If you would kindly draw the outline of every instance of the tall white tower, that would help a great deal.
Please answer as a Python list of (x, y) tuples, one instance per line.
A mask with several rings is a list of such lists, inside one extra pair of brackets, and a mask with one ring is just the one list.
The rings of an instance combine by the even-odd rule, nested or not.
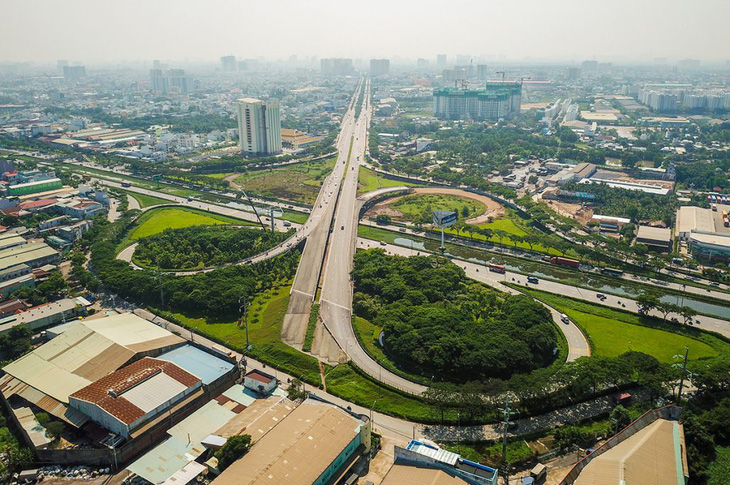
[(282, 150), (281, 128), (279, 102), (275, 100), (264, 101), (253, 98), (243, 98), (238, 100), (237, 112), (239, 137), (242, 154), (254, 156), (279, 154)]

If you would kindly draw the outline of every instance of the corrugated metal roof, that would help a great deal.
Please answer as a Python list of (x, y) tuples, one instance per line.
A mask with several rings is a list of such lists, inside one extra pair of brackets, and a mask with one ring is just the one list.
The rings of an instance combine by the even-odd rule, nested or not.
[(454, 466), (460, 457), (458, 454), (439, 448), (434, 449), (434, 448), (417, 441), (411, 441), (408, 446), (407, 449), (431, 458), (442, 463), (445, 463)]
[(207, 403), (194, 413), (173, 427), (168, 430), (168, 434), (181, 440), (199, 443), (209, 435), (213, 433), (237, 415), (213, 400)]
[[(105, 318), (86, 322), (84, 324), (99, 334), (120, 345), (128, 347), (132, 345), (172, 336), (170, 332), (154, 324), (131, 313), (124, 313)], [(185, 342), (182, 338), (178, 337), (175, 339), (179, 342)]]
[(200, 382), (198, 378), (169, 362), (146, 357), (121, 369), (101, 378), (70, 395), (72, 398), (94, 404), (124, 423), (129, 425), (149, 412)]
[(42, 448), (48, 445), (52, 441), (47, 435), (45, 429), (37, 420), (30, 408), (24, 407), (14, 409), (14, 412), (17, 417), (21, 427), (23, 428), (29, 437), (35, 448)]
[(233, 363), (227, 362), (212, 355), (191, 345), (184, 345), (161, 355), (157, 358), (172, 362), (189, 372), (201, 378), (202, 382), (207, 385), (213, 382), (220, 377), (231, 371), (234, 367)]
[(184, 385), (172, 377), (164, 373), (160, 373), (124, 392), (122, 396), (128, 401), (142, 410), (147, 413), (153, 410), (182, 393), (189, 387)]
[(193, 461), (188, 464), (165, 481), (162, 485), (184, 485), (191, 482), (199, 475), (208, 468), (204, 465)]

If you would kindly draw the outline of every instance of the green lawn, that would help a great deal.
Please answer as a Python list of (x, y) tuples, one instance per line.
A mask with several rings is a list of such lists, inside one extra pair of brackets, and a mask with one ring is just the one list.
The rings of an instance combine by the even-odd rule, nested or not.
[[(388, 389), (361, 375), (348, 364), (340, 364), (333, 369), (326, 378), (327, 390), (332, 393), (346, 400), (387, 414), (405, 419), (422, 422), (434, 422), (439, 418), (436, 410), (419, 400)], [(455, 411), (451, 410), (445, 414), (445, 419), (456, 423), (457, 416)]]
[(192, 209), (172, 207), (148, 210), (137, 219), (136, 225), (128, 235), (126, 240), (133, 241), (160, 233), (167, 229), (175, 229), (199, 225), (233, 224), (240, 225), (249, 225), (250, 222)]
[(675, 324), (658, 322), (654, 319), (646, 319), (636, 315), (589, 303), (574, 300), (538, 290), (519, 288), (568, 315), (587, 335), (592, 347), (593, 355), (610, 357), (617, 356), (630, 350), (642, 352), (655, 357), (661, 362), (674, 362), (673, 356), (684, 353), (685, 346), (689, 348), (689, 358), (693, 360), (714, 357), (721, 353), (730, 351), (730, 346), (718, 337), (694, 328)]
[[(309, 384), (320, 385), (319, 365), (316, 358), (292, 348), (281, 341), (281, 327), (288, 304), (290, 286), (286, 285), (258, 295), (251, 304), (248, 316), (249, 330), (249, 340), (253, 346), (249, 354), (253, 357), (270, 364), (291, 375), (302, 376)], [(408, 397), (384, 387), (361, 375), (347, 364), (340, 364), (329, 372), (326, 383), (328, 391), (347, 400), (363, 406), (371, 407), (376, 396), (378, 401), (373, 409), (395, 416), (426, 421), (433, 420), (436, 414), (430, 407), (420, 400)], [(176, 318), (197, 332), (240, 352), (245, 346), (245, 329), (239, 328), (236, 321), (208, 322), (201, 318), (175, 313)], [(446, 418), (456, 419), (456, 413)]]
[(206, 173), (201, 175), (205, 175), (204, 176), (216, 179), (222, 179), (232, 174), (230, 173), (232, 172), (226, 172), (224, 173)]
[[(274, 364), (281, 370), (296, 376), (304, 375), (305, 380), (310, 383), (320, 383), (318, 360), (313, 357), (299, 351), (281, 342), (281, 327), (288, 304), (290, 285), (258, 294), (250, 306), (247, 318), (249, 326), (249, 341), (253, 346), (250, 353), (253, 357), (268, 363)], [(244, 328), (239, 328), (236, 321), (208, 322), (203, 318), (192, 317), (177, 313), (175, 317), (201, 334), (223, 343), (234, 350), (243, 351), (246, 342)]]
[(324, 178), (330, 173), (338, 157), (334, 156), (323, 160), (295, 164), (282, 168), (269, 170), (253, 171), (243, 174), (235, 179), (235, 183), (253, 194), (310, 204), (314, 203)]
[[(404, 220), (412, 221), (418, 219), (426, 212), (430, 213), (433, 211), (457, 211), (459, 220), (465, 220), (483, 214), (486, 208), (482, 203), (470, 198), (452, 195), (438, 194), (413, 194), (402, 197), (390, 204), (390, 208), (394, 209), (402, 213)], [(463, 213), (465, 207), (468, 213), (465, 217)]]
[(163, 204), (167, 204), (171, 203), (171, 201), (156, 197), (143, 194), (130, 192), (125, 192), (135, 199), (136, 199), (140, 206), (140, 208), (144, 208), (156, 205)]
[(372, 170), (362, 167), (360, 167), (358, 175), (358, 194), (365, 193), (381, 188), (399, 186), (413, 186), (417, 184), (407, 182), (402, 182), (397, 180), (389, 179), (379, 175)]

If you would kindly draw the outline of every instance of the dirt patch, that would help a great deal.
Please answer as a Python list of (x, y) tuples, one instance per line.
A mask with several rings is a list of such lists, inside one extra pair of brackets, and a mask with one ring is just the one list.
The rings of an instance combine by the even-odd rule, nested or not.
[[(490, 222), (490, 219), (496, 220), (504, 217), (505, 211), (503, 206), (489, 197), (459, 189), (445, 188), (412, 188), (410, 195), (423, 195), (428, 194), (457, 196), (477, 201), (485, 206), (485, 211), (480, 215), (464, 221), (468, 224), (476, 225)], [(385, 200), (374, 205), (367, 213), (368, 217), (376, 217), (379, 215), (387, 215), (396, 220), (404, 220), (404, 214), (391, 206), (407, 195), (405, 195)]]
[(589, 207), (584, 207), (580, 204), (576, 204), (552, 200), (542, 200), (545, 202), (560, 215), (571, 218), (575, 220), (585, 227), (591, 220), (594, 214), (594, 210)]

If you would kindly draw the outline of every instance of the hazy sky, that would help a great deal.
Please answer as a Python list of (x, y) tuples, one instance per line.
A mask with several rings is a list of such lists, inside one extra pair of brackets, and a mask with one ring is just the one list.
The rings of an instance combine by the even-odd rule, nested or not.
[(657, 57), (730, 60), (730, 0), (440, 0), (109, 0), (0, 0), (0, 61), (54, 61), (58, 59), (86, 63), (160, 59), (169, 60), (214, 61), (229, 53), (245, 59), (262, 56), (271, 59), (312, 56), (433, 58), (437, 53), (462, 54), (519, 60), (527, 58), (565, 60), (651, 60)]

